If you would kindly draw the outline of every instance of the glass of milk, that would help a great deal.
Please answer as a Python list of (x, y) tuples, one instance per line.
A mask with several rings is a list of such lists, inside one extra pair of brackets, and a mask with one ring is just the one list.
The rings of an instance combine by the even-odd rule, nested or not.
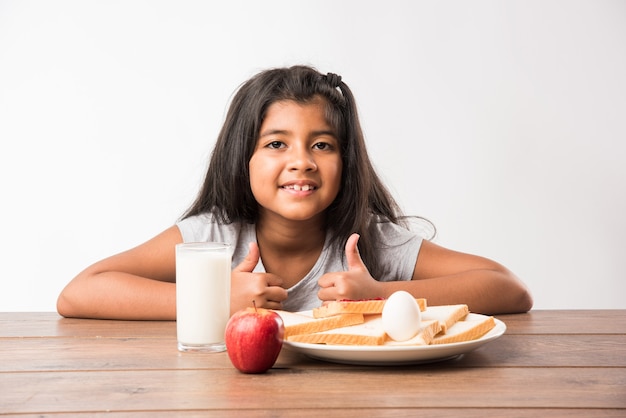
[(176, 245), (176, 305), (178, 350), (186, 352), (217, 352), (226, 350), (224, 338), (225, 328), (230, 316), (230, 297), (232, 249), (230, 244), (211, 242), (199, 242), (197, 243), (183, 243)]

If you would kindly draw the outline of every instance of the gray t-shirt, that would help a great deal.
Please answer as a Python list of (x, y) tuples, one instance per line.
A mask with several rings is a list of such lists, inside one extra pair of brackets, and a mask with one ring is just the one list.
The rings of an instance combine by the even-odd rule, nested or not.
[[(422, 237), (415, 233), (389, 222), (376, 223), (376, 246), (381, 253), (380, 258), (382, 265), (382, 276), (375, 278), (380, 281), (405, 281), (411, 279), (422, 241)], [(240, 264), (248, 253), (248, 246), (250, 242), (256, 242), (255, 224), (242, 223), (221, 224), (214, 220), (211, 214), (203, 214), (187, 218), (177, 223), (182, 235), (184, 242), (206, 242), (210, 241), (230, 243), (234, 249), (232, 264), (233, 268)], [(318, 260), (309, 273), (295, 285), (288, 289), (288, 298), (283, 303), (283, 309), (289, 311), (304, 311), (320, 306), (321, 302), (316, 295), (319, 289), (317, 281), (324, 274), (330, 272), (347, 271), (347, 266), (343, 252), (332, 251), (328, 237)], [(261, 259), (253, 272), (266, 272)]]

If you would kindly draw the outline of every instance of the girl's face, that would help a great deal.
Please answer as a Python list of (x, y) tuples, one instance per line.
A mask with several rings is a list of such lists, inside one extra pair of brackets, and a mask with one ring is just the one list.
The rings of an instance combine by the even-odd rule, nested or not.
[(324, 212), (334, 200), (340, 189), (342, 166), (339, 143), (335, 133), (324, 117), (324, 103), (320, 99), (306, 104), (285, 100), (276, 102), (270, 105), (261, 127), (255, 150), (249, 162), (250, 182), (253, 195), (260, 206), (260, 217), (275, 216), (288, 220), (298, 221), (322, 219)]

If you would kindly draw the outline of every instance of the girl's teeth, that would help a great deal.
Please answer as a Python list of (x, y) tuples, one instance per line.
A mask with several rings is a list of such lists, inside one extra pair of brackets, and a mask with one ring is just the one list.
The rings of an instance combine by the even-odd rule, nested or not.
[(291, 186), (294, 190), (299, 191), (308, 191), (313, 189), (313, 187), (309, 185), (304, 185), (302, 186), (298, 185), (294, 185), (292, 186)]

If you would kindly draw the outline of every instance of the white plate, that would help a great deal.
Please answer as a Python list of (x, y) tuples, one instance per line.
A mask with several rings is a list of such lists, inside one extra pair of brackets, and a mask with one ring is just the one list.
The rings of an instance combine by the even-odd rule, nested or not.
[[(284, 345), (287, 349), (301, 353), (309, 357), (330, 362), (363, 365), (397, 365), (426, 363), (450, 359), (474, 350), (485, 344), (498, 338), (504, 334), (507, 328), (504, 322), (494, 318), (496, 326), (480, 338), (475, 340), (457, 343), (421, 346), (359, 346), (315, 344), (284, 341)], [(484, 315), (470, 313), (467, 319), (478, 319)]]

